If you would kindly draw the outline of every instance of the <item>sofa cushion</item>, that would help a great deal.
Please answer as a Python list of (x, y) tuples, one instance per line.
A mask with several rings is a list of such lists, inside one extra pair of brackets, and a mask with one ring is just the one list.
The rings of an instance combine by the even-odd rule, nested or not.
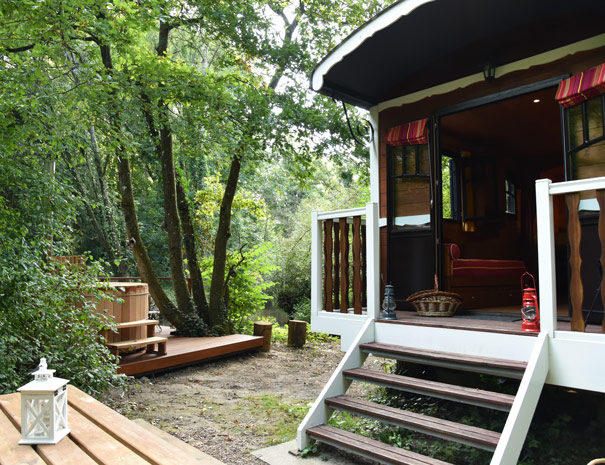
[(487, 276), (495, 278), (502, 278), (508, 281), (515, 279), (520, 279), (525, 270), (524, 262), (519, 260), (501, 260), (479, 259), (458, 259), (453, 261), (452, 265), (453, 277), (477, 278), (479, 283)]

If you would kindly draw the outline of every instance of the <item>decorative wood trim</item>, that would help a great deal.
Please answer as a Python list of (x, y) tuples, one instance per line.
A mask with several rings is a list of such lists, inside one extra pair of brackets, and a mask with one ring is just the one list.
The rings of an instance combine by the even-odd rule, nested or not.
[(580, 197), (578, 192), (566, 194), (565, 199), (568, 211), (568, 234), (570, 249), (569, 265), (571, 270), (570, 289), (570, 297), (572, 308), (572, 316), (571, 325), (572, 331), (579, 331), (583, 332), (585, 329), (585, 323), (582, 314), (583, 288), (581, 277), (581, 265), (582, 261), (580, 253), (581, 230), (578, 213), (578, 209)]
[(345, 218), (339, 218), (340, 234), (340, 272), (341, 276), (340, 285), (340, 313), (348, 313), (349, 303), (349, 297), (348, 293), (349, 287), (349, 228)]
[(340, 226), (339, 221), (334, 222), (333, 226), (334, 234), (334, 266), (333, 270), (334, 276), (334, 283), (333, 287), (334, 299), (334, 308), (339, 310), (340, 306), (340, 271), (341, 267), (340, 262), (340, 240), (341, 242), (340, 233)]
[(329, 312), (333, 311), (333, 298), (332, 294), (333, 290), (332, 271), (332, 267), (333, 245), (332, 238), (333, 220), (326, 220), (324, 223), (324, 309)]
[[(602, 270), (605, 270), (605, 190), (601, 189), (602, 190), (596, 190), (596, 195), (600, 208), (599, 220), (598, 227), (598, 231), (601, 248), (601, 254), (600, 261)], [(605, 309), (605, 272), (603, 272), (601, 279), (601, 298)], [(605, 333), (605, 315), (602, 322), (602, 332)]]
[(362, 314), (362, 287), (361, 264), (361, 217), (356, 215), (353, 219), (353, 308), (355, 314)]
[(367, 235), (366, 226), (364, 225), (361, 229), (361, 261), (362, 283), (361, 287), (362, 291), (362, 298), (361, 296), (362, 303), (362, 307), (367, 305)]

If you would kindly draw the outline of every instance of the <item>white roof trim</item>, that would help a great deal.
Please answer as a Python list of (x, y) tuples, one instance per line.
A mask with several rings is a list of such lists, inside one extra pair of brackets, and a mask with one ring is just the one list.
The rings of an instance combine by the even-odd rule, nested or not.
[(407, 15), (412, 11), (422, 5), (436, 0), (405, 0), (388, 8), (355, 31), (333, 50), (326, 57), (313, 72), (311, 78), (311, 90), (318, 91), (322, 88), (324, 81), (324, 77), (332, 67), (357, 48), (366, 40), (377, 32), (391, 25), (401, 17)]

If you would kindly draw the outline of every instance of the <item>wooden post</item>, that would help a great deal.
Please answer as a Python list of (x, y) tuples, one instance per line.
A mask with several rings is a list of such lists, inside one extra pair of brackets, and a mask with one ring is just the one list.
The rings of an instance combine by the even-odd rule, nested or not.
[(353, 302), (354, 314), (362, 314), (362, 288), (361, 265), (361, 216), (355, 216), (353, 219)]
[[(600, 262), (602, 269), (605, 269), (605, 190), (596, 190), (596, 194), (598, 202), (600, 207), (598, 229), (599, 236), (601, 248), (601, 253)], [(601, 284), (601, 298), (603, 303), (605, 304), (605, 289), (603, 286), (605, 283), (605, 273), (603, 273)], [(605, 315), (602, 321), (602, 332), (605, 333)]]
[(340, 313), (348, 313), (349, 303), (349, 229), (346, 218), (339, 218), (340, 238), (340, 292)]
[(575, 192), (565, 196), (568, 212), (568, 234), (570, 249), (570, 253), (569, 262), (571, 271), (570, 290), (570, 298), (572, 306), (572, 312), (571, 327), (572, 331), (585, 331), (585, 324), (582, 312), (583, 296), (583, 287), (581, 277), (581, 264), (582, 262), (580, 252), (581, 230), (578, 213), (578, 209), (580, 198), (579, 193)]
[(267, 322), (263, 321), (255, 321), (254, 324), (254, 328), (253, 332), (254, 336), (262, 336), (264, 339), (263, 344), (260, 351), (266, 352), (270, 351), (271, 345), (272, 327), (272, 323)]
[(333, 247), (332, 234), (333, 224), (333, 220), (326, 220), (324, 223), (324, 309), (328, 312), (332, 312), (334, 307), (333, 294), (333, 275), (332, 271)]
[(303, 347), (306, 341), (307, 322), (303, 320), (288, 320), (288, 336), (287, 345), (293, 347)]

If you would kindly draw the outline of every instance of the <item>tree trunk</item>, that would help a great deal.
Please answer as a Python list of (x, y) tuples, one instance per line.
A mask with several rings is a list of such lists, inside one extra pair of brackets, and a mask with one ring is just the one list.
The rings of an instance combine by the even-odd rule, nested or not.
[[(127, 234), (129, 238), (129, 243), (138, 266), (138, 269), (144, 282), (148, 283), (150, 293), (160, 311), (166, 318), (171, 323), (178, 328), (182, 327), (183, 321), (180, 311), (173, 305), (161, 286), (153, 270), (151, 260), (143, 243), (139, 230), (130, 172), (130, 164), (126, 155), (120, 155), (118, 152), (118, 164), (120, 187), (122, 195), (121, 204), (126, 224)], [(117, 151), (121, 150), (123, 153), (123, 147), (118, 147)]]
[(191, 293), (199, 316), (203, 319), (206, 324), (210, 325), (208, 306), (201, 272), (197, 256), (194, 231), (189, 208), (189, 204), (179, 175), (177, 173), (176, 182), (176, 187), (177, 197), (183, 235), (183, 240), (191, 282)]
[(255, 321), (253, 327), (253, 336), (259, 336), (263, 337), (263, 344), (261, 350), (262, 352), (266, 352), (270, 351), (271, 346), (272, 330), (272, 323), (263, 321)]
[(287, 345), (293, 347), (303, 347), (306, 342), (307, 322), (303, 320), (288, 320), (288, 334)]
[(209, 312), (209, 316), (212, 326), (224, 326), (226, 319), (226, 310), (224, 304), (224, 291), (226, 260), (227, 243), (231, 234), (230, 229), (232, 203), (237, 187), (241, 165), (241, 153), (237, 153), (233, 156), (227, 182), (221, 205), (219, 217), (219, 223), (216, 235), (214, 253), (213, 269), (210, 292)]
[[(140, 234), (133, 193), (129, 159), (125, 149), (121, 144), (117, 144), (115, 151), (118, 166), (119, 180), (121, 195), (121, 205), (124, 216), (129, 243), (138, 266), (139, 272), (144, 282), (148, 283), (150, 293), (156, 304), (166, 319), (178, 328), (182, 326), (183, 322), (182, 316), (178, 310), (172, 303), (161, 286), (153, 270), (151, 260), (144, 245)], [(109, 73), (114, 72), (110, 46), (99, 44), (103, 64)], [(113, 113), (109, 117), (116, 134), (121, 134), (121, 123), (119, 114)]]
[[(176, 180), (172, 147), (172, 133), (167, 121), (163, 121), (160, 130), (161, 161), (164, 199), (164, 210), (168, 241), (169, 261), (177, 305), (180, 311), (186, 314), (193, 314), (194, 310), (184, 273), (181, 243), (181, 228), (177, 205)], [(164, 111), (162, 117), (167, 120), (163, 102), (158, 103)]]

